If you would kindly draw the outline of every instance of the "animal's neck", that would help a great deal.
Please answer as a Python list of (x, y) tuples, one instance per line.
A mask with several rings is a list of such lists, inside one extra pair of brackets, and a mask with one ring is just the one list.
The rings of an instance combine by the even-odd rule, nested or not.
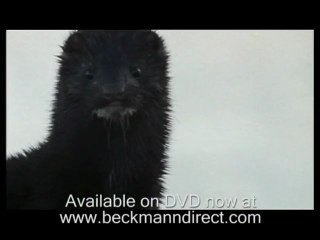
[(147, 151), (154, 149), (163, 150), (166, 137), (166, 131), (167, 123), (164, 111), (156, 110), (152, 105), (145, 104), (143, 110), (139, 110), (128, 119), (124, 119), (122, 122), (113, 120), (103, 121), (103, 119), (94, 119), (92, 113), (85, 113), (81, 107), (74, 106), (71, 108), (64, 105), (57, 105), (53, 112), (52, 130), (49, 139), (56, 151), (62, 154), (68, 154), (68, 158), (73, 159), (73, 158), (90, 159), (90, 161), (105, 161), (106, 158), (110, 160), (109, 156), (113, 156), (113, 158), (122, 159), (117, 162), (127, 159), (126, 156), (145, 156)]
[(115, 121), (99, 119), (88, 119), (87, 117), (81, 116), (84, 118), (75, 118), (65, 117), (64, 119), (60, 119), (55, 122), (52, 133), (51, 138), (55, 146), (59, 146), (66, 151), (80, 151), (84, 153), (92, 154), (92, 151), (96, 151), (100, 149), (106, 150), (111, 147), (111, 144), (115, 144), (115, 142), (125, 144), (128, 140), (128, 126), (122, 123)]
[[(83, 113), (77, 109), (71, 110), (68, 112), (59, 111), (54, 112), (53, 122), (51, 134), (48, 140), (52, 143), (47, 145), (53, 147), (53, 152), (58, 152), (62, 160), (69, 162), (64, 164), (65, 168), (58, 170), (61, 172), (72, 168), (74, 176), (72, 182), (80, 182), (86, 186), (84, 192), (88, 192), (93, 191), (92, 186), (97, 186), (93, 189), (98, 192), (102, 189), (115, 188), (111, 183), (117, 180), (120, 176), (127, 179), (117, 183), (117, 188), (112, 190), (114, 192), (123, 192), (128, 187), (127, 185), (137, 173), (142, 174), (146, 174), (150, 178), (157, 178), (158, 173), (146, 171), (156, 167), (162, 168), (162, 164), (161, 160), (164, 155), (166, 135), (165, 128), (166, 124), (165, 115), (153, 108), (144, 105), (144, 111), (138, 111), (130, 117), (129, 121), (121, 123), (118, 121), (103, 121), (103, 119), (94, 119), (87, 114)], [(73, 189), (73, 183), (70, 183), (70, 189)], [(57, 110), (64, 110), (60, 106)], [(151, 114), (145, 114), (146, 111)]]

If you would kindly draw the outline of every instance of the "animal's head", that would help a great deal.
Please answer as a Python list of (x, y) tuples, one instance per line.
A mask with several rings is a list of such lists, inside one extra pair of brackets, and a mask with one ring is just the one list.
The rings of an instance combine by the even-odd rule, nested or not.
[(111, 119), (116, 119), (122, 116), (133, 114), (150, 101), (157, 101), (157, 93), (166, 91), (167, 85), (167, 56), (163, 41), (155, 32), (147, 30), (128, 31), (106, 30), (79, 30), (71, 33), (62, 48), (63, 51), (60, 57), (59, 83), (64, 99), (73, 104), (80, 104), (82, 108), (95, 114), (100, 118)]

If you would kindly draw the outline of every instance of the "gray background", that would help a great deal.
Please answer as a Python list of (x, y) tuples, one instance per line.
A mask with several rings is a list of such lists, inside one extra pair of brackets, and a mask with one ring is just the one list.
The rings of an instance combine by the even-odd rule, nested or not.
[[(313, 209), (313, 50), (313, 31), (181, 31), (157, 31), (165, 39), (171, 55), (171, 96), (173, 100), (173, 127), (170, 145), (169, 174), (166, 178), (167, 194), (178, 194), (182, 197), (191, 193), (199, 195), (202, 199), (201, 208), (206, 208), (205, 198), (256, 197), (257, 209)], [(18, 152), (40, 142), (46, 136), (57, 67), (57, 59), (53, 56), (60, 53), (59, 46), (68, 35), (68, 31), (7, 31), (7, 155)]]

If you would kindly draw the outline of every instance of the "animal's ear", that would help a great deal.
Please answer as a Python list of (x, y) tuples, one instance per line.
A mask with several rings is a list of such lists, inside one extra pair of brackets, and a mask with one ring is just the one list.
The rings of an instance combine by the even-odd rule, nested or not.
[(63, 47), (63, 49), (64, 53), (69, 54), (67, 53), (72, 53), (78, 51), (83, 48), (84, 43), (85, 45), (85, 40), (83, 35), (81, 31), (76, 31), (72, 32), (66, 41)]
[(163, 42), (161, 38), (156, 32), (152, 31), (145, 31), (144, 30), (143, 35), (144, 42), (148, 48), (154, 51), (158, 51), (162, 49), (162, 46)]

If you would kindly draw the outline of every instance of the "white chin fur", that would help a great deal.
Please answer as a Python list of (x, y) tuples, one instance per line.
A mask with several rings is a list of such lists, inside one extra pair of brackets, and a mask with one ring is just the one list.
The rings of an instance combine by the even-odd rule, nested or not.
[(131, 116), (135, 111), (135, 109), (131, 108), (129, 108), (119, 109), (119, 107), (104, 107), (106, 108), (95, 109), (93, 113), (99, 118), (107, 119), (111, 119), (119, 117), (123, 117), (128, 115)]

